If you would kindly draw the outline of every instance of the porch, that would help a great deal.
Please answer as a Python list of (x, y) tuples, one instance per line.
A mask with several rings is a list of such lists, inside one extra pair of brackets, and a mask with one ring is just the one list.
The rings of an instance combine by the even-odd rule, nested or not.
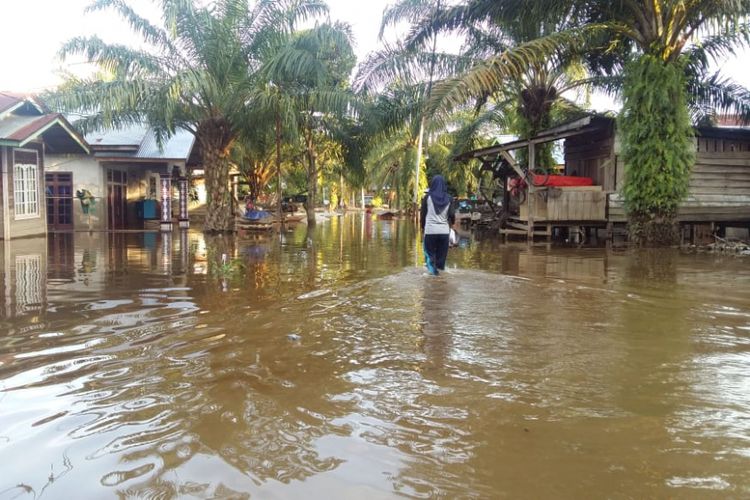
[[(457, 160), (479, 159), (484, 164), (483, 168), (492, 172), (503, 193), (503, 219), (499, 231), (501, 235), (526, 236), (530, 241), (539, 236), (550, 240), (555, 233), (565, 233), (573, 237), (587, 233), (593, 229), (606, 228), (608, 223), (607, 206), (609, 190), (604, 188), (615, 184), (614, 173), (608, 176), (605, 167), (614, 163), (613, 140), (607, 140), (612, 134), (613, 125), (609, 119), (593, 116), (586, 117), (548, 130), (528, 140), (518, 140), (469, 152), (459, 156)], [(536, 157), (539, 145), (565, 139), (565, 164), (561, 175), (530, 174), (536, 171)], [(521, 168), (512, 153), (521, 149), (528, 149), (528, 169)], [(587, 135), (596, 139), (576, 142), (575, 139)]]

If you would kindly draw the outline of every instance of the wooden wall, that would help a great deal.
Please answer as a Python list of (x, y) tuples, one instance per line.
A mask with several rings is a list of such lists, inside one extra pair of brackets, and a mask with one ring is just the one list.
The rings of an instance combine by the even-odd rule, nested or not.
[(567, 138), (565, 142), (565, 153), (566, 175), (574, 175), (592, 178), (595, 185), (602, 186), (604, 191), (616, 191), (615, 179), (616, 175), (615, 164), (615, 140), (612, 128), (608, 127), (595, 132)]
[(696, 161), (691, 174), (690, 193), (694, 195), (709, 195), (750, 196), (750, 141), (744, 141), (701, 137), (696, 140), (697, 153)]
[[(532, 205), (535, 221), (542, 222), (550, 222), (593, 221), (601, 222), (606, 220), (606, 193), (602, 191), (601, 186), (585, 186), (581, 187), (541, 188), (530, 195), (534, 197)], [(528, 222), (528, 197), (520, 207), (520, 219)]]
[[(678, 220), (685, 222), (734, 222), (750, 221), (750, 141), (744, 141), (728, 139), (698, 137), (696, 141), (696, 161), (692, 169), (688, 196), (678, 210)], [(610, 195), (609, 208), (609, 220), (613, 222), (623, 222), (627, 219), (619, 195)], [(623, 161), (618, 158), (617, 166), (620, 173), (624, 170)]]
[[(44, 149), (42, 144), (34, 142), (26, 145), (21, 149), (28, 150), (36, 150), (38, 161), (37, 180), (37, 198), (39, 206), (39, 215), (29, 218), (15, 219), (14, 192), (14, 163), (13, 148), (9, 147), (5, 149), (8, 180), (7, 179), (8, 193), (7, 199), (3, 200), (3, 210), (7, 210), (9, 215), (9, 228), (10, 238), (15, 238), (39, 235), (45, 235), (47, 231), (45, 187), (44, 164)], [(0, 232), (0, 239), (2, 235)]]

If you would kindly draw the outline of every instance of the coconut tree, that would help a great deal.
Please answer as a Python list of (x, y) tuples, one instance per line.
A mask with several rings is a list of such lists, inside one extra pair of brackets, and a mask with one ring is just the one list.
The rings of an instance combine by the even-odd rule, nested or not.
[(63, 111), (74, 112), (85, 117), (77, 123), (83, 131), (148, 122), (163, 139), (180, 127), (195, 134), (205, 172), (208, 195), (207, 212), (204, 228), (207, 232), (232, 231), (234, 220), (228, 183), (230, 153), (243, 128), (253, 124), (254, 109), (247, 105), (254, 88), (265, 49), (280, 37), (292, 33), (299, 22), (328, 12), (325, 4), (317, 0), (217, 0), (207, 7), (199, 6), (190, 0), (160, 0), (161, 24), (153, 23), (138, 14), (123, 0), (96, 0), (87, 11), (112, 10), (121, 16), (143, 43), (143, 49), (104, 42), (97, 37), (78, 37), (67, 42), (60, 51), (62, 57), (82, 55), (106, 71), (106, 78), (73, 79), (49, 99), (51, 105)]

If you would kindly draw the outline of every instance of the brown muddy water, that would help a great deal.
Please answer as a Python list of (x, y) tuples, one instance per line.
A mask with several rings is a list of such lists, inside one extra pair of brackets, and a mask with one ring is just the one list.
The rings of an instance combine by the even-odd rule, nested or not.
[(357, 215), (328, 221), (308, 235), (304, 226), (281, 237), (211, 239), (199, 234), (58, 235), (48, 240), (16, 240), (3, 248), (0, 307), (0, 498), (179, 498), (348, 499), (408, 497), (479, 498), (750, 498), (750, 260), (668, 252), (636, 253), (476, 241), (450, 251), (448, 272), (433, 278), (422, 269), (413, 226), (403, 221), (373, 221)]

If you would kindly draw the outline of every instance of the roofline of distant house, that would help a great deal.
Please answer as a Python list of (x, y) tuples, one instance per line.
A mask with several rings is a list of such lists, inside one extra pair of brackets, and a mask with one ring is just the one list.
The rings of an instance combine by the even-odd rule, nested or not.
[(0, 109), (0, 118), (2, 118), (7, 114), (11, 113), (17, 109), (27, 104), (31, 104), (42, 114), (47, 114), (46, 109), (41, 105), (32, 97), (28, 96), (20, 97), (11, 93), (5, 92), (0, 91), (0, 95), (3, 95), (19, 101), (14, 104), (11, 104), (8, 108), (4, 109)]

